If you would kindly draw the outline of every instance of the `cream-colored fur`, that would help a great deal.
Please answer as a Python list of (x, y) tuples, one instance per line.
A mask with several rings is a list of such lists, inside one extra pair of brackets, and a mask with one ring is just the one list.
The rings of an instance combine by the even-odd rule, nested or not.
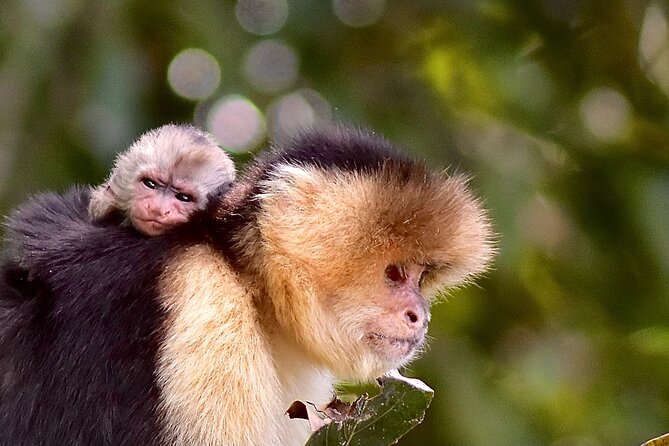
[[(173, 185), (183, 183), (188, 184), (198, 199), (198, 208), (203, 209), (206, 204), (206, 196), (225, 182), (235, 180), (235, 168), (231, 159), (217, 144), (211, 135), (194, 126), (185, 125), (168, 124), (145, 133), (126, 150), (118, 155), (109, 177), (106, 182), (92, 190), (89, 211), (93, 220), (100, 220), (114, 210), (119, 210), (127, 217), (133, 200), (136, 183), (146, 176), (154, 178), (162, 178), (162, 181)], [(130, 223), (126, 217), (125, 223)]]
[[(490, 223), (478, 200), (467, 190), (464, 178), (431, 172), (418, 163), (409, 168), (391, 162), (373, 175), (292, 165), (277, 166), (254, 199), (261, 207), (254, 220), (234, 236), (237, 270), (213, 248), (203, 245), (188, 248), (175, 257), (163, 275), (162, 288), (168, 331), (159, 353), (158, 377), (162, 396), (161, 409), (166, 437), (175, 445), (302, 445), (309, 434), (305, 422), (287, 420), (284, 412), (294, 399), (324, 402), (330, 394), (335, 379), (367, 380), (409, 362), (417, 352), (398, 359), (369, 348), (368, 331), (371, 323), (396, 316), (388, 312), (386, 266), (395, 263), (422, 265), (428, 272), (421, 289), (429, 301), (439, 289), (464, 283), (486, 268), (494, 250)], [(249, 184), (240, 184), (238, 190), (249, 191)]]
[(161, 293), (167, 315), (165, 340), (159, 353), (158, 380), (163, 398), (161, 406), (168, 436), (175, 445), (280, 445), (267, 437), (266, 432), (277, 431), (277, 412), (281, 412), (279, 382), (272, 359), (270, 344), (255, 315), (252, 295), (239, 282), (235, 274), (221, 257), (207, 246), (196, 246), (187, 250), (165, 270)]
[(342, 379), (370, 379), (392, 367), (369, 353), (362, 341), (366, 322), (376, 314), (383, 303), (376, 299), (384, 294), (379, 278), (387, 264), (401, 262), (411, 262), (430, 266), (423, 288), (425, 298), (431, 299), (439, 290), (464, 283), (485, 269), (494, 251), (490, 224), (480, 202), (466, 189), (466, 181), (461, 177), (430, 172), (417, 163), (408, 179), (390, 165), (376, 176), (291, 166), (278, 169), (274, 177), (266, 183), (266, 192), (261, 198), (263, 211), (258, 220), (259, 238), (263, 240), (262, 251), (254, 257), (263, 260), (259, 268), (273, 293), (271, 299), (279, 323)]
[(333, 377), (319, 365), (309, 361), (277, 333), (260, 326), (252, 296), (218, 253), (208, 246), (197, 246), (188, 249), (165, 270), (161, 293), (167, 316), (165, 326), (169, 327), (159, 353), (157, 373), (162, 398), (160, 408), (166, 440), (175, 445), (219, 445), (232, 446), (253, 445), (300, 446), (309, 434), (308, 424), (290, 420), (283, 414), (294, 400), (325, 401), (331, 396)]

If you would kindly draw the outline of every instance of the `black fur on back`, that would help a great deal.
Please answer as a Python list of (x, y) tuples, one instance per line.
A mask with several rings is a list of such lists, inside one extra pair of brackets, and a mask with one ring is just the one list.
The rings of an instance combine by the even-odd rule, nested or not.
[(0, 269), (0, 446), (65, 445), (158, 445), (159, 429), (154, 412), (158, 395), (154, 374), (156, 351), (161, 339), (162, 313), (154, 286), (164, 261), (176, 246), (183, 243), (176, 234), (146, 238), (130, 228), (92, 224), (87, 217), (88, 196), (87, 191), (75, 189), (62, 196), (47, 194), (36, 197), (18, 209), (6, 222), (7, 229), (5, 258)]

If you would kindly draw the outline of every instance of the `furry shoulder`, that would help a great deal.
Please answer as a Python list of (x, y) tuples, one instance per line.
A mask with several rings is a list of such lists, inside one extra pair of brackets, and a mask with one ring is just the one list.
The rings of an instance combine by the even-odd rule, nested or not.
[(21, 205), (8, 216), (4, 222), (5, 230), (4, 250), (6, 258), (18, 263), (19, 266), (30, 269), (39, 265), (34, 262), (39, 262), (40, 257), (46, 253), (56, 252), (62, 249), (67, 243), (77, 239), (89, 228), (93, 225), (88, 214), (88, 205), (90, 198), (90, 192), (88, 188), (74, 187), (62, 195), (54, 193), (45, 193), (34, 196)]

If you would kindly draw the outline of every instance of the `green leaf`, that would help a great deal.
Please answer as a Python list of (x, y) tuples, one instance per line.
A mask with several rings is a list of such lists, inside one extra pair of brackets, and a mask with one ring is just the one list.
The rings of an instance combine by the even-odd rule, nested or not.
[(383, 389), (380, 394), (371, 398), (364, 396), (360, 397), (354, 405), (353, 414), (342, 421), (334, 420), (314, 433), (307, 442), (305, 446), (331, 446), (335, 445), (346, 446), (384, 446), (395, 444), (400, 438), (417, 425), (423, 421), (425, 412), (433, 397), (433, 390), (428, 387), (420, 380), (402, 377), (398, 372), (379, 379)]

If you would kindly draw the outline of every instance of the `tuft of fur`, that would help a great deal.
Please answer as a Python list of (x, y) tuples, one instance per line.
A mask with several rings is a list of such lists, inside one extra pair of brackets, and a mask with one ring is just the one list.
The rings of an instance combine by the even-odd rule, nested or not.
[(183, 125), (169, 124), (146, 132), (125, 151), (118, 155), (109, 177), (105, 183), (93, 189), (89, 209), (90, 216), (97, 221), (102, 220), (115, 210), (120, 210), (127, 218), (132, 202), (135, 184), (145, 176), (164, 178), (164, 182), (174, 184), (175, 179), (186, 182), (194, 188), (197, 196), (200, 200), (200, 209), (205, 208), (207, 195), (213, 192), (224, 182), (232, 182), (236, 176), (233, 162), (214, 140), (211, 135), (192, 125)]

